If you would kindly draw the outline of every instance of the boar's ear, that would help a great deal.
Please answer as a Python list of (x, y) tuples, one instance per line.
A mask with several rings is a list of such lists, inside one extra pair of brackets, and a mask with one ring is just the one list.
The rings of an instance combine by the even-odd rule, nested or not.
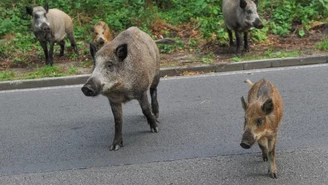
[(105, 29), (106, 31), (107, 26), (105, 23), (103, 26), (104, 31)]
[(118, 57), (120, 62), (122, 62), (127, 56), (128, 52), (127, 48), (127, 44), (122, 44), (118, 46), (115, 51), (115, 55)]
[(254, 0), (254, 2), (256, 5), (257, 8), (258, 6), (258, 0)]
[(93, 45), (90, 41), (90, 54), (94, 62), (94, 66), (95, 64), (95, 57), (96, 49), (95, 45)]
[(26, 6), (25, 9), (26, 7), (26, 12), (30, 15), (32, 16), (33, 10), (33, 8), (29, 7)]
[(44, 6), (43, 6), (46, 11), (46, 13), (48, 13), (49, 7), (47, 2)]
[(273, 111), (274, 107), (273, 102), (271, 98), (270, 98), (267, 100), (266, 101), (262, 106), (262, 109), (267, 115), (271, 113)]
[(247, 104), (243, 96), (242, 95), (241, 100), (243, 109), (246, 110), (247, 108)]
[(246, 0), (240, 0), (240, 6), (243, 10), (247, 5), (247, 4)]

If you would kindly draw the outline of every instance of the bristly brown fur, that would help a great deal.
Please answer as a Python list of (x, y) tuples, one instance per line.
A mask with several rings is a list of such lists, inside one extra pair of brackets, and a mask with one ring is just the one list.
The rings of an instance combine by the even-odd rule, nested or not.
[(241, 145), (244, 148), (250, 148), (253, 143), (257, 141), (262, 151), (262, 156), (264, 161), (269, 161), (269, 171), (272, 178), (277, 178), (277, 173), (275, 151), (275, 147), (277, 136), (278, 129), (282, 119), (283, 113), (283, 103), (279, 92), (277, 88), (270, 82), (264, 79), (260, 80), (254, 84), (249, 80), (247, 79), (244, 81), (251, 86), (251, 88), (248, 93), (248, 99), (247, 103), (242, 97), (242, 104), (245, 111), (245, 119), (246, 121), (244, 129), (245, 133), (244, 133)]

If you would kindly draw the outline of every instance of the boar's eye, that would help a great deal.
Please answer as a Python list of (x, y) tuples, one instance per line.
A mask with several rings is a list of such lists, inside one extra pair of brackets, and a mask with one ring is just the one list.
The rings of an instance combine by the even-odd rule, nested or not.
[(255, 120), (256, 125), (259, 126), (263, 124), (264, 120), (261, 118), (259, 118)]
[(109, 61), (106, 63), (106, 68), (109, 69), (111, 69), (113, 65), (113, 63)]
[(104, 32), (101, 33), (104, 34)]

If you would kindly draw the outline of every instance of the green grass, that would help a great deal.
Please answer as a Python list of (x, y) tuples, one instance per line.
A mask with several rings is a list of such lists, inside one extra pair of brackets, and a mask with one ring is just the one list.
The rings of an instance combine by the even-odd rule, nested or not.
[(38, 66), (35, 71), (31, 73), (26, 76), (27, 78), (32, 79), (46, 77), (56, 77), (65, 76), (65, 74), (61, 71), (60, 67), (56, 66), (46, 66), (39, 68)]
[(21, 74), (17, 72), (16, 73), (12, 71), (4, 71), (0, 72), (0, 81), (16, 80), (29, 79), (33, 79), (49, 77), (57, 77), (74, 75), (79, 74), (78, 67), (72, 65), (68, 67), (52, 66), (37, 67), (31, 72), (23, 73)]
[(289, 52), (281, 51), (273, 52), (273, 49), (271, 48), (264, 52), (264, 55), (254, 56), (250, 56), (238, 57), (236, 56), (232, 58), (232, 61), (235, 62), (245, 61), (254, 60), (268, 59), (273, 58), (281, 58), (296, 57), (300, 55), (301, 53), (298, 51), (293, 51)]
[(15, 73), (11, 71), (4, 71), (0, 72), (0, 80), (2, 81), (11, 80), (15, 78)]
[(328, 39), (326, 38), (324, 39), (319, 43), (316, 45), (316, 49), (318, 49), (322, 51), (328, 51)]

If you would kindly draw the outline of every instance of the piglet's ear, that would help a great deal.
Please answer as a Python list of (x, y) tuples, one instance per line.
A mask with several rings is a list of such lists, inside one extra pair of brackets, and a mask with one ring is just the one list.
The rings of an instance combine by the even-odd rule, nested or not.
[(271, 98), (270, 98), (267, 100), (266, 101), (262, 106), (262, 109), (267, 115), (271, 113), (273, 111), (274, 107), (273, 102)]
[(240, 6), (243, 10), (247, 5), (247, 4), (246, 0), (240, 0)]
[(47, 2), (44, 6), (43, 6), (46, 11), (46, 13), (48, 13), (49, 7)]
[(246, 110), (248, 105), (247, 104), (243, 96), (242, 95), (241, 100), (243, 109)]
[(25, 9), (26, 7), (26, 12), (30, 15), (32, 16), (33, 10), (33, 8), (29, 7), (26, 6)]
[(127, 44), (122, 44), (118, 46), (115, 51), (115, 55), (118, 57), (120, 62), (121, 62), (127, 57), (128, 51)]

